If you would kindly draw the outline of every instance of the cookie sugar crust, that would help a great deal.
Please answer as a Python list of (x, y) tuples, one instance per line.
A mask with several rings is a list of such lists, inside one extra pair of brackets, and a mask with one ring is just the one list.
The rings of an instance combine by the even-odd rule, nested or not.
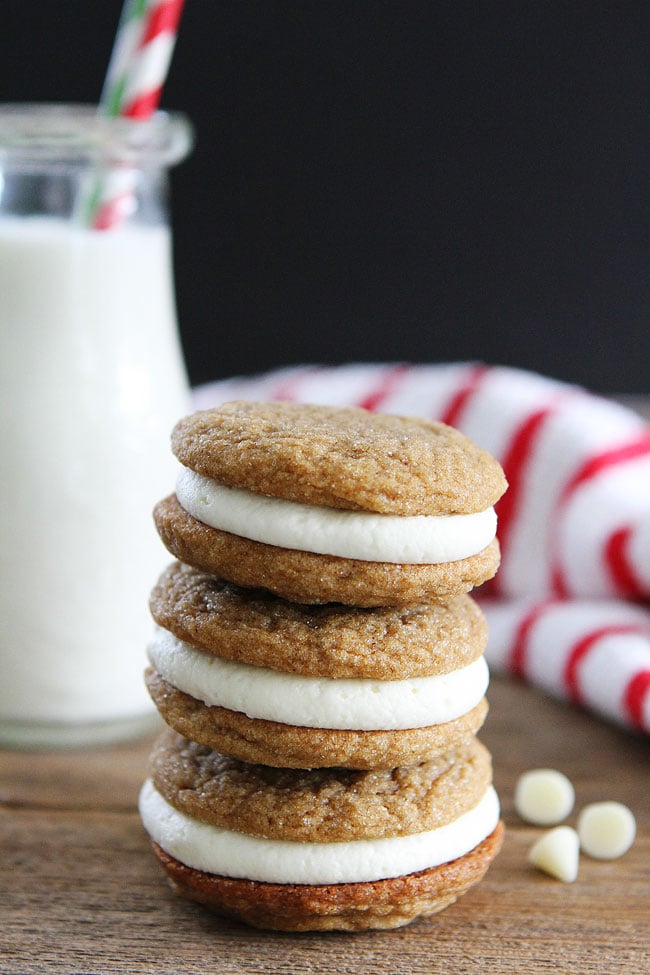
[(159, 793), (180, 812), (202, 822), (264, 838), (310, 843), (323, 843), (402, 836), (432, 830), (452, 822), (477, 805), (491, 783), (491, 760), (488, 751), (477, 739), (470, 739), (464, 747), (415, 766), (381, 770), (356, 771), (333, 768), (311, 770), (275, 768), (238, 761), (168, 731), (160, 735), (151, 757), (152, 778)]
[(443, 424), (416, 418), (373, 413), (357, 408), (339, 408), (280, 402), (263, 403), (236, 401), (210, 410), (200, 411), (180, 420), (172, 434), (172, 451), (183, 465), (223, 484), (282, 499), (327, 507), (401, 515), (466, 514), (484, 510), (495, 504), (507, 487), (499, 462), (458, 431)]
[(334, 604), (315, 606), (294, 604), (261, 590), (242, 589), (206, 572), (175, 561), (163, 572), (151, 594), (150, 607), (155, 621), (178, 638), (222, 658), (303, 675), (330, 678), (367, 678), (394, 680), (448, 673), (470, 664), (482, 654), (487, 642), (487, 625), (480, 609), (470, 597), (462, 594), (445, 604), (436, 603), (397, 608), (360, 609)]

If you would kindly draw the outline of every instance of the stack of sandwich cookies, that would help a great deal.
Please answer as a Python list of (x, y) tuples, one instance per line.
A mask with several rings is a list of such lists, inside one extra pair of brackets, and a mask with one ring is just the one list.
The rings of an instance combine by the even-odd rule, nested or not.
[(263, 927), (298, 930), (394, 927), (443, 908), (480, 879), (498, 851), (502, 832), (488, 753), (474, 738), (487, 713), (486, 622), (466, 591), (495, 573), (498, 561), (493, 505), (506, 487), (497, 463), (460, 434), (439, 424), (350, 410), (277, 404), (235, 403), (185, 419), (174, 430), (173, 449), (184, 466), (174, 495), (157, 505), (155, 522), (170, 551), (180, 559), (165, 572), (152, 592), (151, 607), (157, 628), (149, 650), (148, 689), (170, 729), (152, 757), (152, 778), (143, 788), (140, 812), (174, 889), (229, 916)]
[(354, 772), (337, 768), (307, 771), (288, 770), (241, 763), (169, 732), (162, 737), (152, 757), (152, 778), (144, 785), (140, 804), (142, 817), (162, 864), (177, 891), (222, 913), (256, 926), (295, 931), (306, 930), (393, 928), (444, 908), (481, 878), (500, 847), (499, 803), (492, 787), (489, 755), (475, 738), (462, 753), (398, 770)]
[(154, 516), (162, 539), (177, 559), (246, 587), (261, 587), (298, 604), (338, 602), (359, 607), (403, 605), (443, 599), (468, 591), (495, 575), (499, 560), (494, 505), (507, 486), (499, 463), (464, 436), (444, 424), (362, 411), (280, 403), (235, 403), (189, 416), (175, 427), (171, 447), (183, 466), (173, 495), (157, 505)]
[(360, 609), (334, 604), (311, 606), (290, 603), (262, 590), (246, 590), (177, 561), (163, 575), (153, 591), (150, 606), (158, 627), (148, 649), (152, 667), (146, 678), (151, 695), (166, 722), (184, 736), (245, 761), (285, 767), (309, 768), (336, 766), (359, 769), (388, 768), (416, 763), (462, 745), (481, 728), (487, 712), (488, 669), (483, 656), (488, 633), (482, 613), (469, 596), (461, 595), (444, 604)]

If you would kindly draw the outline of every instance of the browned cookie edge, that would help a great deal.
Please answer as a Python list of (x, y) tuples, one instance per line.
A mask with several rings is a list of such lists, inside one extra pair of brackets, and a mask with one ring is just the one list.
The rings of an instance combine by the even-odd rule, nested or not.
[(326, 885), (306, 885), (276, 884), (222, 877), (187, 867), (152, 843), (153, 849), (175, 893), (201, 904), (219, 914), (258, 928), (286, 931), (315, 931), (338, 930), (353, 931), (396, 928), (410, 923), (419, 917), (434, 914), (448, 906), (483, 878), (502, 846), (504, 829), (500, 821), (495, 830), (469, 853), (450, 862), (424, 871), (391, 879), (361, 883)]
[(147, 687), (154, 703), (167, 725), (186, 738), (243, 761), (279, 767), (308, 769), (339, 766), (354, 769), (392, 768), (416, 764), (460, 747), (482, 727), (489, 707), (485, 698), (469, 712), (451, 721), (422, 728), (387, 731), (362, 731), (309, 728), (249, 717), (242, 713), (215, 706), (209, 706), (172, 686), (150, 667), (145, 676)]
[(210, 527), (194, 518), (183, 509), (175, 495), (170, 495), (155, 506), (153, 519), (167, 549), (180, 561), (244, 587), (265, 589), (291, 602), (309, 604), (336, 602), (362, 608), (385, 606), (404, 606), (446, 599), (466, 592), (495, 576), (500, 558), (498, 540), (494, 540), (478, 554), (458, 561), (438, 564), (413, 565), (362, 561), (281, 548), (254, 541)]

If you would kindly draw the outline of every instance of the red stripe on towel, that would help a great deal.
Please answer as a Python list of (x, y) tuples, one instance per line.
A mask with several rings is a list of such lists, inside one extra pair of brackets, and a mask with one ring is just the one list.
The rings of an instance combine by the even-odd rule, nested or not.
[(603, 626), (585, 635), (575, 642), (570, 650), (565, 663), (563, 678), (570, 698), (572, 702), (578, 704), (582, 703), (582, 696), (579, 684), (579, 668), (583, 661), (598, 643), (610, 636), (634, 634), (642, 634), (648, 631), (639, 624), (612, 624)]
[[(556, 537), (562, 512), (579, 487), (593, 480), (606, 471), (642, 457), (650, 455), (650, 435), (644, 433), (632, 440), (588, 458), (566, 483), (559, 498), (556, 513), (556, 522), (554, 528)], [(554, 554), (551, 572), (552, 587), (555, 594), (561, 598), (572, 594), (558, 555), (557, 536), (553, 548)]]
[(411, 367), (406, 364), (399, 364), (383, 371), (369, 392), (359, 401), (357, 405), (362, 408), (371, 411), (377, 411), (387, 399), (401, 383), (405, 376), (411, 371)]
[(531, 632), (544, 613), (557, 604), (559, 600), (549, 599), (535, 604), (522, 618), (515, 632), (509, 657), (508, 668), (515, 677), (523, 677), (525, 673), (526, 659), (528, 654)]
[[(512, 528), (520, 509), (523, 497), (527, 471), (546, 421), (555, 414), (555, 408), (550, 406), (543, 408), (528, 416), (516, 430), (504, 455), (503, 466), (509, 487), (496, 506), (498, 517), (498, 535), (504, 559), (507, 555)], [(496, 590), (500, 592), (499, 577), (495, 578)]]
[(650, 435), (645, 433), (633, 440), (589, 458), (567, 483), (564, 488), (560, 500), (561, 505), (566, 503), (579, 487), (592, 480), (603, 472), (624, 463), (650, 455)]
[(623, 706), (627, 716), (632, 723), (634, 727), (640, 730), (645, 730), (645, 725), (643, 712), (645, 699), (650, 691), (650, 669), (645, 669), (640, 671), (634, 675), (628, 684), (623, 696)]
[(603, 552), (604, 559), (611, 579), (614, 586), (620, 595), (628, 597), (639, 597), (642, 593), (643, 587), (637, 575), (634, 567), (629, 557), (628, 545), (633, 533), (632, 528), (628, 526), (617, 530), (611, 533), (606, 542)]
[(453, 395), (440, 417), (440, 421), (451, 426), (457, 426), (461, 415), (464, 411), (472, 397), (479, 389), (490, 370), (489, 366), (481, 364), (470, 369), (465, 379)]

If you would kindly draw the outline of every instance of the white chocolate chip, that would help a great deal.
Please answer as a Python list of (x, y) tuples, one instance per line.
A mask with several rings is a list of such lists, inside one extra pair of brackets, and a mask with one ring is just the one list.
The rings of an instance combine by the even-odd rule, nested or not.
[(575, 797), (574, 789), (569, 779), (561, 773), (552, 769), (535, 769), (522, 774), (516, 784), (514, 795), (515, 809), (522, 819), (535, 825), (548, 826), (558, 824), (567, 817), (573, 808)]
[(542, 835), (529, 851), (528, 858), (532, 864), (562, 882), (571, 883), (577, 879), (579, 856), (579, 836), (573, 828), (566, 826), (559, 826)]
[(620, 857), (632, 846), (636, 833), (636, 823), (632, 812), (623, 804), (612, 801), (595, 803), (585, 806), (578, 817), (577, 828), (582, 850), (591, 857), (603, 860), (608, 860)]

